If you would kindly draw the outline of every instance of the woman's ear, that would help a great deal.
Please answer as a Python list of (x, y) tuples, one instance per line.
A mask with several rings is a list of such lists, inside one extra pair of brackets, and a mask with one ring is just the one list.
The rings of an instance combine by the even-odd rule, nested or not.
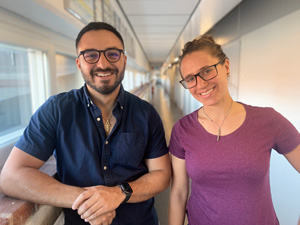
[(230, 63), (229, 59), (225, 59), (224, 65), (226, 70), (227, 75), (229, 78), (230, 74)]

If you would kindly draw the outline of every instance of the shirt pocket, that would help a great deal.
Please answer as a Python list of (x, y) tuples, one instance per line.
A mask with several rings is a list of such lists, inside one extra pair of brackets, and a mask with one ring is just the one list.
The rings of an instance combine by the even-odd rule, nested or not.
[(117, 161), (125, 165), (130, 165), (135, 166), (140, 164), (144, 157), (145, 151), (144, 137), (142, 132), (129, 132), (125, 133), (121, 133), (119, 137), (117, 151)]

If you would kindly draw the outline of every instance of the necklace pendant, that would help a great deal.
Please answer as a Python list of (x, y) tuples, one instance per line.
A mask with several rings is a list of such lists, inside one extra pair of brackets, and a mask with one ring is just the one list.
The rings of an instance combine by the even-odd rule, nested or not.
[(220, 129), (218, 129), (217, 141), (219, 141), (220, 137)]
[(104, 125), (106, 133), (107, 137), (108, 136), (110, 129), (111, 123), (110, 125), (110, 121), (111, 120), (107, 119)]
[(216, 124), (215, 125), (219, 128), (218, 129), (217, 141), (221, 140), (220, 139), (221, 128), (224, 122), (228, 116), (232, 107), (233, 101), (231, 98), (231, 103), (228, 111), (227, 112), (227, 113), (223, 120), (222, 120), (220, 125), (217, 124), (210, 116), (206, 114), (204, 106), (202, 107), (204, 115), (212, 122)]

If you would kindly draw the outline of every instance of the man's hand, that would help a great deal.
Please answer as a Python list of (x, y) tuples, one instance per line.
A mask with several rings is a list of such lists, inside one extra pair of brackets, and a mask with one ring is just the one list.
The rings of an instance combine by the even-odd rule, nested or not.
[(92, 225), (109, 225), (111, 224), (113, 220), (116, 215), (116, 213), (114, 209), (113, 211), (103, 214), (97, 217), (96, 218), (89, 221), (85, 221), (88, 222)]
[[(124, 194), (119, 186), (113, 187), (108, 187), (99, 185), (99, 186), (88, 187), (83, 193), (79, 195), (72, 205), (72, 209), (77, 211), (81, 218), (90, 223), (95, 220), (100, 216), (104, 215), (113, 211), (120, 205), (125, 198), (125, 194)], [(112, 217), (109, 213), (108, 217)], [(115, 217), (115, 212), (113, 217)]]

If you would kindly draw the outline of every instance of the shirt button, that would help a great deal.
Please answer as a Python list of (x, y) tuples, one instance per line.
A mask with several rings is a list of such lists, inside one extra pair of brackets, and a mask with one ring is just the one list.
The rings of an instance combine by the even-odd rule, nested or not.
[(100, 121), (102, 119), (98, 117), (97, 120), (98, 121)]
[(107, 166), (104, 166), (103, 169), (106, 170), (107, 170)]
[(105, 144), (108, 144), (108, 141), (106, 141)]

